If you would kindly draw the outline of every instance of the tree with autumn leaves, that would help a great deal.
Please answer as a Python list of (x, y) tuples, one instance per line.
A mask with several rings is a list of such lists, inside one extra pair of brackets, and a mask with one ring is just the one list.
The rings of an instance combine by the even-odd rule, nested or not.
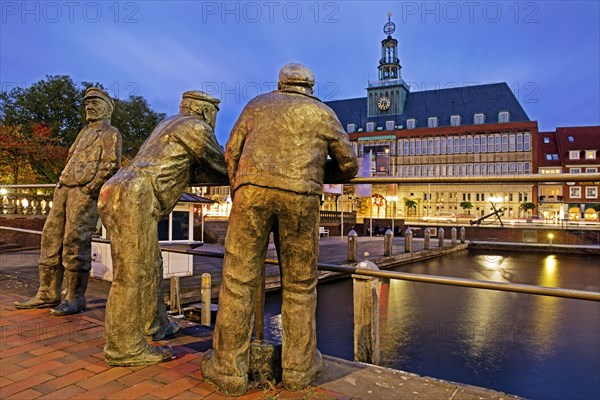
[[(47, 77), (26, 88), (17, 87), (9, 91), (0, 92), (0, 183), (52, 183), (56, 182), (64, 166), (69, 148), (82, 128), (86, 125), (83, 101), (85, 90), (91, 86), (103, 86), (97, 83), (84, 82), (77, 84), (67, 75)], [(123, 139), (123, 157), (125, 163), (134, 156), (145, 139), (166, 114), (154, 112), (142, 96), (130, 96), (125, 100), (115, 99), (115, 107), (112, 118), (112, 124), (121, 132)]]

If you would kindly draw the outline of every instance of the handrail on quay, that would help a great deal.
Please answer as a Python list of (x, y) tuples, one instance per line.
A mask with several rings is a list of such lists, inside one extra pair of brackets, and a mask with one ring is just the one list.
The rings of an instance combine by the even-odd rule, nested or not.
[[(553, 182), (600, 182), (600, 173), (578, 173), (576, 174), (564, 173), (558, 174), (534, 174), (478, 176), (453, 176), (401, 177), (388, 176), (370, 177), (356, 177), (348, 180), (325, 183), (354, 184), (442, 184), (463, 184), (484, 183), (488, 184), (492, 183), (533, 183), (542, 182), (546, 183)], [(13, 185), (0, 185), (0, 187), (18, 189), (43, 188), (53, 188), (57, 184), (15, 184)], [(225, 186), (209, 183), (198, 183), (191, 186)]]

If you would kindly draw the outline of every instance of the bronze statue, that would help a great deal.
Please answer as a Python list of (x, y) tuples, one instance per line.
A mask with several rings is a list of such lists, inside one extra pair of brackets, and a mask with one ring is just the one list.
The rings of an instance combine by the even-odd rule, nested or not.
[[(37, 294), (29, 300), (13, 303), (16, 308), (23, 309), (56, 307), (49, 311), (54, 315), (68, 315), (78, 313), (86, 309), (85, 294), (91, 268), (91, 239), (98, 219), (97, 200), (101, 187), (119, 169), (121, 158), (122, 139), (118, 130), (111, 125), (110, 120), (114, 106), (113, 101), (106, 92), (99, 88), (92, 87), (87, 90), (84, 97), (87, 125), (79, 134), (70, 149), (66, 165), (62, 172), (53, 197), (53, 206), (46, 220), (42, 235), (39, 265), (40, 284)], [(67, 295), (65, 301), (61, 303), (61, 287), (65, 274)]]
[(108, 181), (102, 189), (98, 203), (100, 214), (109, 234), (114, 276), (107, 303), (105, 319), (106, 333), (105, 359), (109, 365), (131, 366), (156, 364), (171, 359), (173, 355), (171, 346), (151, 346), (146, 342), (144, 335), (160, 340), (176, 333), (180, 329), (177, 324), (168, 320), (163, 299), (163, 274), (162, 259), (159, 247), (157, 226), (160, 219), (172, 211), (186, 187), (195, 182), (228, 184), (222, 147), (218, 143), (213, 131), (215, 125), (219, 100), (199, 91), (184, 92), (180, 107), (180, 113), (161, 121), (141, 147), (135, 158)]
[(317, 378), (322, 367), (321, 355), (316, 346), (315, 321), (320, 197), (324, 180), (335, 181), (353, 177), (359, 168), (348, 138), (334, 112), (313, 95), (314, 77), (309, 69), (299, 64), (287, 64), (280, 70), (278, 90), (258, 96), (249, 102), (234, 126), (226, 147), (226, 158), (233, 202), (225, 245), (225, 255), (216, 326), (213, 339), (213, 350), (206, 353), (202, 361), (202, 375), (227, 394), (239, 395), (245, 392), (248, 382), (249, 350), (254, 314), (254, 299), (264, 263), (270, 232), (274, 234), (282, 276), (282, 377), (286, 390), (301, 390)]

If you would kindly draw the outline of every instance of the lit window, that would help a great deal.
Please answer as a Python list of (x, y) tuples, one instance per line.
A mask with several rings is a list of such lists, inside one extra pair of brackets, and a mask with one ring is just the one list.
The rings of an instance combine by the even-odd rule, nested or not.
[(586, 150), (585, 153), (585, 159), (595, 159), (596, 157), (596, 150)]
[(356, 125), (354, 124), (348, 124), (347, 127), (347, 133), (351, 133), (355, 132), (355, 129)]
[(414, 129), (416, 125), (416, 120), (413, 118), (409, 119), (408, 118), (406, 122), (407, 128), (408, 129)]
[(597, 197), (597, 187), (586, 187), (586, 198), (591, 199), (596, 199)]
[(373, 122), (367, 122), (366, 127), (366, 131), (369, 132), (373, 132), (375, 127), (375, 123)]
[(580, 159), (580, 151), (578, 150), (571, 150), (573, 151), (569, 151), (569, 159), (571, 160), (575, 160)]
[(386, 130), (393, 130), (394, 128), (394, 121), (386, 121)]
[(550, 139), (549, 137), (545, 137), (544, 136), (543, 141), (545, 144), (549, 144), (550, 143)]
[(571, 198), (581, 198), (581, 187), (575, 186), (573, 186), (569, 188), (569, 193)]
[(485, 121), (485, 115), (482, 113), (478, 113), (474, 115), (474, 124), (483, 124)]
[(451, 126), (457, 126), (461, 125), (461, 119), (460, 115), (452, 115), (450, 118), (450, 122)]
[(568, 141), (570, 142), (574, 142), (575, 141), (573, 136), (568, 136)]
[(509, 117), (509, 112), (505, 111), (501, 112), (499, 112), (498, 117), (498, 122), (501, 123), (508, 123), (510, 118)]
[(581, 173), (581, 168), (570, 168), (569, 172), (572, 173)]
[(434, 128), (438, 126), (438, 118), (436, 117), (429, 117), (428, 120), (428, 127), (430, 128)]

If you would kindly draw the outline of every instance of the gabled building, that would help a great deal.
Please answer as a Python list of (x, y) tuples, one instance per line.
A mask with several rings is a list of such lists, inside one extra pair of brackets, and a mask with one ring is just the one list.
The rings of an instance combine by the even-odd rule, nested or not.
[[(389, 18), (383, 29), (387, 37), (381, 41), (381, 55), (378, 68), (378, 81), (368, 81), (366, 97), (326, 102), (335, 112), (348, 133), (358, 157), (370, 157), (372, 176), (416, 177), (421, 176), (486, 176), (493, 182), (493, 176), (530, 174), (537, 170), (536, 141), (538, 135), (537, 122), (530, 119), (506, 83), (497, 83), (413, 92), (402, 78), (400, 61), (397, 52), (397, 40), (393, 38), (394, 25)], [(506, 207), (508, 218), (524, 217), (518, 206), (525, 202), (536, 202), (533, 184), (430, 185), (386, 185), (373, 187), (373, 199), (385, 199), (372, 214), (380, 217), (407, 216), (406, 199), (417, 203), (416, 216), (434, 216), (438, 214), (469, 214), (474, 217), (488, 214), (492, 209), (490, 198), (499, 206)], [(368, 215), (373, 203), (363, 200), (359, 212)], [(459, 205), (463, 202), (470, 202), (473, 207), (465, 210)]]
[(577, 173), (597, 173), (600, 168), (600, 126), (592, 126), (588, 127), (566, 127), (558, 128), (553, 132), (540, 132), (538, 156), (539, 162), (538, 170), (539, 174), (550, 173), (565, 173), (573, 175), (573, 182), (561, 183), (548, 183), (540, 184), (538, 188), (539, 211), (543, 217), (549, 220), (567, 219), (572, 220), (598, 221), (598, 211), (600, 204), (598, 190), (600, 182), (577, 182)]

